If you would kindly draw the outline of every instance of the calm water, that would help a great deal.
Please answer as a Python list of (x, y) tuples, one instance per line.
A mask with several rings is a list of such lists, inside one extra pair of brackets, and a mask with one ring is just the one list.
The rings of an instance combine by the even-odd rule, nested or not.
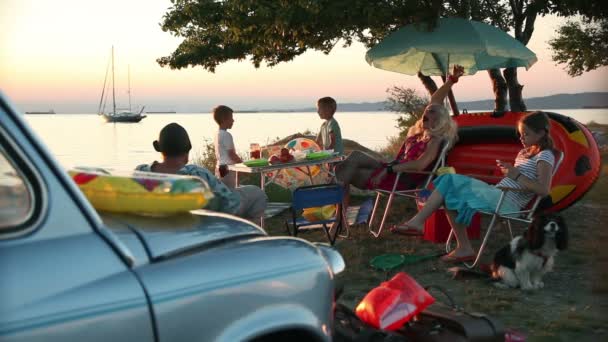
[[(133, 169), (136, 165), (160, 159), (160, 155), (152, 148), (152, 141), (157, 139), (159, 132), (167, 123), (176, 122), (187, 128), (193, 147), (191, 157), (200, 153), (206, 143), (205, 138), (210, 144), (217, 127), (210, 114), (205, 113), (194, 113), (190, 114), (152, 114), (139, 123), (133, 124), (114, 124), (106, 123), (98, 116), (94, 114), (69, 115), (65, 114), (45, 115), (25, 115), (26, 119), (62, 165), (67, 168), (75, 166), (94, 166), (128, 170)], [(243, 153), (248, 150), (249, 143), (256, 142), (263, 144), (288, 135), (307, 130), (317, 132), (322, 122), (316, 113), (249, 113), (235, 115), (235, 123), (232, 132), (238, 153)], [(386, 112), (342, 112), (335, 115), (340, 124), (343, 137), (356, 141), (365, 146), (374, 149), (386, 146), (388, 137), (397, 135), (396, 122), (397, 114)], [(608, 124), (608, 109), (577, 109), (575, 110), (550, 110), (573, 117), (584, 124), (591, 121)]]

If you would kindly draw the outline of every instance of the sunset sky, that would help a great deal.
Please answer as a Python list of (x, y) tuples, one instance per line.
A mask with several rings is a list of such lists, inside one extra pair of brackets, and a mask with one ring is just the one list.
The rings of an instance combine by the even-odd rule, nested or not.
[[(159, 24), (171, 2), (167, 0), (115, 0), (93, 1), (71, 0), (2, 0), (0, 4), (1, 40), (0, 65), (0, 90), (12, 100), (20, 110), (44, 110), (52, 108), (58, 112), (94, 113), (97, 109), (111, 46), (115, 47), (117, 102), (127, 104), (127, 69), (130, 64), (133, 104), (146, 104), (148, 110), (174, 110), (182, 112), (204, 112), (221, 103), (240, 109), (294, 108), (313, 107), (317, 97), (334, 96), (339, 102), (368, 102), (386, 100), (386, 88), (396, 85), (417, 88), (424, 95), (422, 86), (416, 77), (383, 71), (370, 66), (364, 61), (365, 49), (360, 43), (348, 48), (336, 47), (329, 56), (318, 52), (309, 52), (288, 63), (284, 63), (272, 68), (255, 69), (249, 61), (227, 63), (219, 66), (214, 74), (199, 67), (179, 70), (162, 69), (156, 62), (156, 58), (169, 55), (179, 43), (178, 39), (161, 30)], [(530, 70), (519, 69), (520, 82), (525, 85), (524, 96), (530, 97), (590, 91), (608, 91), (608, 68), (603, 68), (572, 79), (552, 59), (547, 43), (563, 19), (548, 17), (537, 20), (533, 39), (527, 46), (536, 53), (539, 60)], [(463, 78), (454, 89), (457, 100), (464, 101), (492, 98), (492, 92), (487, 72)]]

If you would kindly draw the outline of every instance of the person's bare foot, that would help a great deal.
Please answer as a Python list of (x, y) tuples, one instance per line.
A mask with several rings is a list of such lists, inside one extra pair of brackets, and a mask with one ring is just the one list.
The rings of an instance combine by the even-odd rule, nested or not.
[(440, 258), (443, 262), (450, 263), (468, 262), (476, 260), (475, 259), (475, 254), (473, 250), (467, 249), (457, 249), (445, 255)]

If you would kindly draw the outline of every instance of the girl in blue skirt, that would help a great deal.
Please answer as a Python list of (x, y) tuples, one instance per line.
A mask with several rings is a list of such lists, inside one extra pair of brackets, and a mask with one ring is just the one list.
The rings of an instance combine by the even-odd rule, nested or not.
[(525, 192), (509, 191), (506, 195), (500, 212), (516, 212), (527, 205), (535, 194), (545, 196), (549, 194), (554, 162), (553, 143), (549, 133), (550, 126), (548, 116), (543, 112), (538, 111), (529, 114), (521, 118), (518, 124), (520, 140), (524, 147), (517, 155), (514, 165), (497, 160), (497, 163), (505, 177), (495, 187), (482, 181), (462, 175), (454, 174), (448, 174), (440, 176), (433, 182), (435, 189), (427, 200), (425, 205), (415, 216), (405, 223), (391, 228), (394, 233), (409, 235), (421, 235), (426, 219), (442, 206), (446, 208), (448, 219), (457, 239), (457, 248), (441, 259), (447, 262), (461, 262), (474, 260), (475, 254), (466, 233), (466, 227), (470, 225), (473, 215), (478, 211), (494, 211), (501, 195), (500, 187), (516, 188), (529, 190)]

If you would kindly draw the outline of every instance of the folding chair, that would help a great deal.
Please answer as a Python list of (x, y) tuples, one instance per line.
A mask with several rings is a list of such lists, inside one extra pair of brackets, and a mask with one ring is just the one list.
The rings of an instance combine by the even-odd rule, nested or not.
[[(286, 221), (286, 229), (290, 235), (297, 236), (298, 230), (302, 227), (317, 225), (322, 225), (330, 244), (333, 245), (338, 235), (342, 229), (343, 223), (343, 215), (336, 210), (336, 214), (333, 218), (316, 221), (309, 221), (300, 215), (303, 209), (324, 206), (332, 204), (342, 204), (344, 193), (343, 187), (337, 184), (322, 184), (320, 185), (313, 185), (296, 188), (293, 193), (291, 210), (292, 212), (292, 222)], [(336, 229), (331, 236), (328, 224), (332, 224), (337, 221)], [(290, 230), (290, 224), (293, 228), (293, 231)]]
[[(430, 171), (420, 171), (416, 172), (412, 171), (397, 173), (394, 184), (390, 190), (384, 189), (375, 189), (377, 195), (369, 221), (369, 231), (374, 237), (378, 237), (382, 231), (392, 203), (395, 196), (402, 196), (417, 199), (421, 191), (426, 190), (433, 179), (438, 169), (444, 166), (447, 154), (447, 152), (450, 148), (449, 140), (443, 140), (440, 147), (440, 151)], [(418, 187), (414, 189), (401, 190), (397, 190), (401, 176), (405, 174), (426, 174), (428, 175), (423, 183)], [(377, 231), (373, 231), (373, 223), (377, 208), (381, 197), (388, 195), (388, 198), (384, 213), (379, 227)]]
[[(528, 224), (532, 222), (534, 214), (535, 214), (542, 197), (536, 194), (530, 201), (528, 206), (522, 210), (514, 212), (500, 213), (500, 209), (503, 203), (507, 192), (512, 191), (522, 191), (522, 189), (517, 188), (499, 187), (502, 191), (502, 193), (497, 204), (496, 208), (493, 212), (487, 211), (478, 211), (482, 214), (491, 216), (491, 220), (489, 224), (483, 240), (475, 259), (472, 264), (464, 263), (467, 268), (473, 268), (477, 265), (484, 250), (489, 237), (498, 219), (507, 225), (512, 240), (513, 238), (513, 234), (511, 224), (511, 220)], [(558, 170), (564, 158), (563, 152), (559, 151), (555, 151), (555, 159), (556, 161), (552, 173), (552, 179)], [(446, 253), (451, 252), (451, 241), (454, 234), (453, 230), (451, 230), (446, 243)]]

